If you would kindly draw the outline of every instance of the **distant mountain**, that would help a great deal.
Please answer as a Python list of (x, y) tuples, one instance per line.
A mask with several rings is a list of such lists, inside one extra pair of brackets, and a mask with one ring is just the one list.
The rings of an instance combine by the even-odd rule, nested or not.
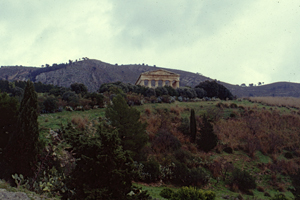
[[(15, 80), (21, 80), (23, 81), (29, 79), (35, 82), (39, 82), (67, 87), (76, 82), (85, 84), (88, 87), (89, 91), (97, 91), (102, 83), (115, 82), (119, 81), (134, 84), (141, 73), (159, 69), (164, 69), (175, 73), (180, 74), (180, 86), (188, 86), (193, 87), (205, 80), (212, 80), (209, 78), (198, 74), (180, 70), (169, 69), (160, 67), (136, 64), (122, 65), (114, 65), (93, 59), (86, 59), (81, 61), (71, 62), (67, 64), (54, 64), (51, 66), (41, 68), (35, 67), (11, 66), (2, 66), (0, 69), (0, 79), (12, 81)], [(235, 95), (239, 97), (256, 96), (287, 96), (300, 97), (300, 84), (296, 83), (282, 82), (259, 86), (247, 87), (243, 87), (226, 83), (220, 82), (222, 84), (226, 87)]]

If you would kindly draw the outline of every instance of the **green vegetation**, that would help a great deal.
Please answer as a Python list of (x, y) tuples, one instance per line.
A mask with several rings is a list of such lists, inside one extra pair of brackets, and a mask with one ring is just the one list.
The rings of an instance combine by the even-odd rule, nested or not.
[[(177, 90), (166, 87), (144, 90), (140, 87), (132, 87), (128, 84), (118, 83), (103, 86), (103, 93), (87, 93), (81, 84), (76, 84), (73, 90), (59, 90), (36, 95), (30, 82), (23, 93), (20, 109), (18, 105), (18, 98), (3, 93), (0, 97), (0, 109), (10, 114), (9, 120), (0, 121), (3, 141), (10, 141), (8, 146), (3, 142), (3, 153), (0, 157), (1, 176), (7, 180), (13, 178), (13, 185), (20, 189), (24, 188), (49, 197), (58, 197), (66, 199), (147, 199), (149, 195), (153, 198), (162, 199), (291, 199), (299, 197), (299, 139), (300, 118), (297, 107), (271, 105), (261, 102), (246, 99), (230, 100), (221, 100), (217, 98), (207, 98), (199, 99), (198, 93), (205, 94), (205, 89), (181, 88)], [(26, 159), (24, 171), (20, 171), (17, 165), (25, 161), (15, 157), (24, 153)], [(217, 92), (227, 94), (220, 86)], [(137, 88), (152, 96), (142, 95)], [(21, 125), (19, 130), (13, 123)], [(36, 113), (42, 113), (38, 118)]]

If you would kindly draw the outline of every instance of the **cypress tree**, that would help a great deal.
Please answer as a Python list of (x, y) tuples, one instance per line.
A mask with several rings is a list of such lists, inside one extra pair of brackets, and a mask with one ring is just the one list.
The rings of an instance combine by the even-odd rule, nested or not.
[(215, 134), (213, 130), (213, 126), (210, 119), (208, 119), (206, 115), (203, 115), (202, 118), (202, 123), (200, 127), (200, 137), (197, 141), (197, 144), (198, 148), (206, 152), (210, 151), (211, 150), (217, 145), (218, 141), (217, 135)]
[(19, 113), (17, 123), (17, 127), (15, 132), (10, 140), (10, 142), (6, 151), (8, 155), (9, 162), (10, 162), (13, 168), (14, 173), (22, 174), (25, 176), (31, 176), (33, 173), (33, 168), (36, 161), (36, 157), (38, 153), (38, 149), (37, 146), (39, 134), (37, 118), (38, 118), (37, 107), (38, 107), (37, 96), (32, 82), (28, 80), (24, 91), (24, 95), (20, 105)]
[(194, 109), (191, 109), (190, 120), (190, 139), (193, 144), (196, 140), (196, 135), (197, 129), (196, 124), (195, 113)]

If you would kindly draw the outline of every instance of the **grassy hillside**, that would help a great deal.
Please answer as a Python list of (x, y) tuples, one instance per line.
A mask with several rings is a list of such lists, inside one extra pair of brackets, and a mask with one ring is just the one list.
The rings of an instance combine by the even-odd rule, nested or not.
[[(279, 99), (269, 98), (264, 100), (259, 99), (228, 101), (176, 102), (172, 104), (148, 104), (134, 107), (141, 112), (141, 120), (148, 123), (147, 132), (150, 140), (144, 150), (147, 159), (153, 160), (165, 168), (174, 162), (181, 162), (191, 169), (202, 168), (209, 180), (204, 183), (199, 180), (191, 184), (198, 187), (215, 191), (218, 199), (230, 198), (241, 196), (245, 199), (268, 199), (278, 193), (283, 193), (287, 198), (292, 199), (295, 188), (292, 177), (296, 175), (300, 165), (300, 152), (299, 148), (300, 140), (298, 133), (300, 127), (299, 106), (291, 105), (289, 99)], [(56, 152), (60, 156), (64, 147), (63, 141), (54, 141), (50, 133), (50, 129), (55, 131), (68, 123), (79, 129), (92, 132), (93, 128), (99, 123), (99, 119), (104, 119), (105, 108), (86, 111), (64, 112), (49, 114), (44, 114), (39, 117), (40, 130), (42, 135), (40, 138), (59, 147)], [(198, 149), (196, 144), (190, 142), (188, 135), (188, 123), (191, 109), (195, 110), (199, 137), (201, 133), (200, 127), (202, 120), (200, 116), (206, 113), (213, 121), (213, 129), (219, 140), (218, 145), (212, 150), (206, 153)], [(177, 188), (181, 186), (173, 183), (171, 179), (160, 178), (152, 182), (137, 181), (137, 185), (148, 190), (153, 197), (162, 199), (158, 194), (164, 187)], [(231, 182), (235, 168), (244, 170), (255, 179), (256, 187), (246, 191)], [(180, 148), (172, 150), (171, 144), (158, 138), (162, 131), (170, 133), (174, 141), (180, 141)], [(270, 103), (271, 100), (279, 102), (281, 104)], [(294, 102), (299, 102), (299, 99), (294, 99)]]

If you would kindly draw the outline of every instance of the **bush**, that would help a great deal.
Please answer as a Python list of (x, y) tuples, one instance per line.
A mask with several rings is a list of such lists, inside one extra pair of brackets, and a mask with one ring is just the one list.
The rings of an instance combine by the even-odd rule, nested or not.
[(255, 178), (248, 173), (247, 171), (238, 169), (239, 168), (235, 168), (233, 172), (232, 173), (231, 185), (238, 185), (238, 186), (240, 190), (245, 192), (249, 190), (250, 189), (255, 189), (256, 187), (256, 185)]
[(193, 187), (182, 187), (182, 188), (177, 191), (177, 192), (172, 194), (170, 200), (206, 200), (214, 200), (216, 196), (214, 192), (210, 191), (207, 191), (199, 190)]
[(150, 160), (146, 162), (142, 162), (142, 163), (144, 166), (143, 171), (145, 175), (145, 180), (143, 181), (150, 182), (154, 182), (158, 180), (159, 178), (160, 173), (159, 164), (157, 161), (153, 160)]
[(163, 198), (170, 199), (171, 197), (174, 193), (174, 191), (168, 188), (164, 188), (160, 193), (159, 195), (163, 197)]
[(288, 200), (287, 196), (286, 198), (284, 194), (276, 194), (275, 196), (270, 199), (273, 200)]
[(58, 109), (58, 102), (57, 104), (58, 100), (56, 98), (52, 97), (49, 97), (43, 102), (44, 110), (46, 113), (51, 113), (55, 112), (56, 109)]
[(160, 153), (169, 152), (174, 151), (180, 148), (181, 146), (181, 144), (179, 140), (174, 136), (170, 133), (168, 132), (160, 131), (156, 136), (154, 139), (154, 141), (152, 143), (152, 147), (155, 152)]

